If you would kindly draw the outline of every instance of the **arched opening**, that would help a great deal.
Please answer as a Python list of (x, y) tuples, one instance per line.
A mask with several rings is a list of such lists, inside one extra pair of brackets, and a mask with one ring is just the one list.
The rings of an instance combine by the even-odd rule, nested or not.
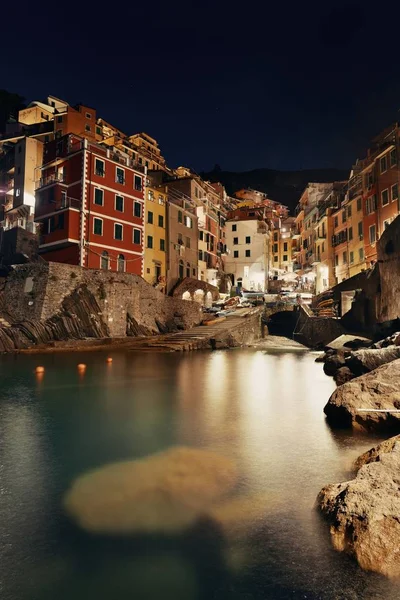
[(189, 291), (185, 291), (182, 296), (183, 301), (184, 300), (191, 301), (192, 299)]
[(103, 269), (108, 270), (109, 268), (110, 261), (108, 252), (107, 251), (103, 251), (101, 257), (100, 265), (102, 270)]
[(205, 299), (205, 304), (206, 308), (210, 308), (212, 305), (212, 295), (210, 291), (209, 290), (206, 294)]
[(194, 301), (202, 305), (204, 304), (204, 291), (201, 289), (197, 289), (194, 293)]
[(180, 260), (179, 263), (179, 278), (182, 279), (183, 279), (184, 275), (184, 264), (182, 260)]
[(186, 266), (186, 277), (190, 277), (190, 263), (187, 263)]
[(119, 272), (125, 272), (125, 258), (123, 254), (119, 254), (118, 256), (117, 263), (118, 263), (117, 267)]

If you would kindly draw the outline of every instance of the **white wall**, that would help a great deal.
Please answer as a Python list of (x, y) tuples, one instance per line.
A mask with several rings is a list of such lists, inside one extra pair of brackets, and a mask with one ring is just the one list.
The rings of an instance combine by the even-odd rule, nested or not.
[[(254, 220), (237, 221), (232, 220), (227, 222), (226, 227), (226, 242), (229, 253), (225, 257), (225, 272), (234, 275), (234, 286), (236, 286), (238, 279), (242, 279), (242, 287), (249, 290), (253, 289), (265, 291), (265, 287), (268, 269), (268, 234), (257, 233), (258, 221)], [(245, 242), (247, 237), (250, 237), (250, 243)], [(234, 244), (234, 238), (238, 238), (238, 243)], [(250, 257), (246, 256), (246, 250), (250, 252)], [(232, 226), (236, 226), (236, 231), (232, 231)], [(235, 252), (239, 254), (235, 258)]]

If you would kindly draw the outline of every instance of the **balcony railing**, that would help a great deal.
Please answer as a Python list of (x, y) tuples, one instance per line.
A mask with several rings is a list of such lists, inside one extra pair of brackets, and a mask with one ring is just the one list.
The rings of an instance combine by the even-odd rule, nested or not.
[(45, 177), (41, 177), (39, 181), (37, 182), (36, 189), (37, 189), (56, 183), (65, 183), (66, 181), (66, 177), (63, 173), (57, 172), (59, 173), (54, 173)]

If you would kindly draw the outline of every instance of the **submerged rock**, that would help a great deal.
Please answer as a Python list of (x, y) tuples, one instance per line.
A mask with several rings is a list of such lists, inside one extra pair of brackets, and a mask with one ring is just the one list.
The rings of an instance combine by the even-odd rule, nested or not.
[(354, 428), (369, 431), (400, 432), (400, 412), (393, 412), (400, 409), (400, 359), (384, 365), (373, 371), (343, 384), (334, 391), (324, 409), (329, 421), (333, 426)]
[(116, 534), (151, 533), (155, 532), (170, 533), (180, 532), (190, 526), (235, 485), (237, 478), (236, 466), (231, 460), (212, 452), (192, 448), (176, 447), (140, 460), (122, 462), (108, 465), (78, 477), (65, 496), (64, 505), (67, 512), (82, 528), (95, 533)]
[(391, 578), (400, 578), (400, 436), (396, 436), (369, 451), (357, 459), (357, 464), (360, 468), (355, 479), (339, 484), (328, 485), (322, 489), (317, 499), (317, 504), (330, 523), (330, 532), (333, 545), (335, 549), (353, 554), (363, 569), (376, 572)]

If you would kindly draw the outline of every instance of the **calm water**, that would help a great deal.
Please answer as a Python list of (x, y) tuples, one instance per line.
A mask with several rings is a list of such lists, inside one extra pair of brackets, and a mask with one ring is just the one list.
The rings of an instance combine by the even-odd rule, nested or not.
[[(224, 352), (183, 354), (113, 354), (113, 365), (106, 365), (104, 354), (0, 357), (0, 599), (5, 600), (77, 600), (244, 599), (399, 599), (400, 589), (379, 576), (362, 572), (350, 558), (331, 550), (327, 526), (312, 507), (322, 485), (348, 478), (353, 458), (373, 444), (370, 439), (331, 432), (325, 422), (322, 409), (334, 386), (312, 354), (300, 352), (269, 353), (247, 350)], [(61, 509), (62, 496), (74, 478), (87, 470), (114, 461), (142, 457), (177, 444), (215, 450), (234, 458), (242, 473), (241, 492), (266, 495), (265, 510), (254, 531), (251, 527), (239, 536), (225, 535), (214, 523), (204, 523), (183, 536), (114, 539), (86, 534), (69, 521)], [(38, 363), (46, 366), (45, 378), (38, 383), (32, 370)], [(83, 360), (88, 366), (84, 378), (78, 375), (75, 364)]]

